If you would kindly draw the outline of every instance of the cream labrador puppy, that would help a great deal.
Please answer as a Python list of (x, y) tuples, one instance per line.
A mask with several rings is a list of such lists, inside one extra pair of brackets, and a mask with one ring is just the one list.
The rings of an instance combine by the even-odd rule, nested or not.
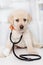
[[(16, 46), (23, 47), (27, 47), (28, 52), (31, 53), (36, 53), (35, 47), (41, 48), (42, 46), (43, 48), (43, 45), (38, 44), (38, 42), (36, 42), (34, 37), (33, 36), (31, 32), (28, 28), (28, 24), (31, 22), (32, 18), (30, 14), (24, 10), (17, 10), (15, 11), (10, 15), (9, 20), (10, 24), (13, 26), (12, 35), (12, 40), (14, 41), (18, 41), (19, 40), (21, 35), (23, 34), (23, 37), (21, 41), (17, 44), (16, 45)], [(9, 37), (8, 38), (8, 39), (5, 50), (3, 51), (3, 55), (6, 56), (8, 56), (12, 48), (12, 44)]]

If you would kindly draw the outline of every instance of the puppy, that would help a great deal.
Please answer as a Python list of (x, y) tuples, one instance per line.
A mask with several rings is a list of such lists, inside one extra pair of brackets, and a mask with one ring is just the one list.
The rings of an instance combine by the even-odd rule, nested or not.
[[(43, 45), (38, 44), (38, 42), (36, 42), (34, 37), (33, 37), (31, 32), (28, 28), (28, 24), (31, 22), (32, 18), (30, 14), (24, 10), (17, 10), (13, 12), (12, 15), (10, 15), (9, 19), (8, 19), (10, 23), (13, 27), (12, 34), (12, 40), (14, 41), (18, 41), (19, 40), (21, 35), (23, 34), (23, 37), (21, 41), (17, 44), (15, 45), (17, 46), (22, 47), (24, 47), (22, 48), (27, 47), (28, 52), (31, 53), (36, 53), (36, 49), (35, 51), (34, 47), (40, 48), (43, 47)], [(8, 56), (12, 48), (12, 44), (9, 37), (8, 38), (8, 39), (5, 50), (3, 52), (4, 56)], [(10, 35), (10, 34), (9, 33), (9, 35)]]

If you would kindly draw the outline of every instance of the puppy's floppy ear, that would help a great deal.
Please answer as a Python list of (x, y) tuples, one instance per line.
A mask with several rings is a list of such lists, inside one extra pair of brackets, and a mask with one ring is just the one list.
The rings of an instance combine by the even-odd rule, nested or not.
[(14, 23), (14, 16), (12, 15), (8, 18), (8, 22), (13, 25)]
[(32, 17), (29, 13), (28, 15), (28, 22), (30, 23), (32, 21)]

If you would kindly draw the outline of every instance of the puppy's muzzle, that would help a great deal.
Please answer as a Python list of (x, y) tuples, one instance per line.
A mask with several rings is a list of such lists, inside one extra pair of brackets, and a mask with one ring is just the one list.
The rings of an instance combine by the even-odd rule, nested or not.
[(20, 25), (20, 26), (21, 31), (24, 27), (23, 25)]

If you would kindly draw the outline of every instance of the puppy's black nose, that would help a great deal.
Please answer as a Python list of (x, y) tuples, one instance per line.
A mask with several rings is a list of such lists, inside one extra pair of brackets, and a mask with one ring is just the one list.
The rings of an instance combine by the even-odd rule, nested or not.
[(25, 27), (22, 25), (20, 25), (20, 29), (23, 29)]

